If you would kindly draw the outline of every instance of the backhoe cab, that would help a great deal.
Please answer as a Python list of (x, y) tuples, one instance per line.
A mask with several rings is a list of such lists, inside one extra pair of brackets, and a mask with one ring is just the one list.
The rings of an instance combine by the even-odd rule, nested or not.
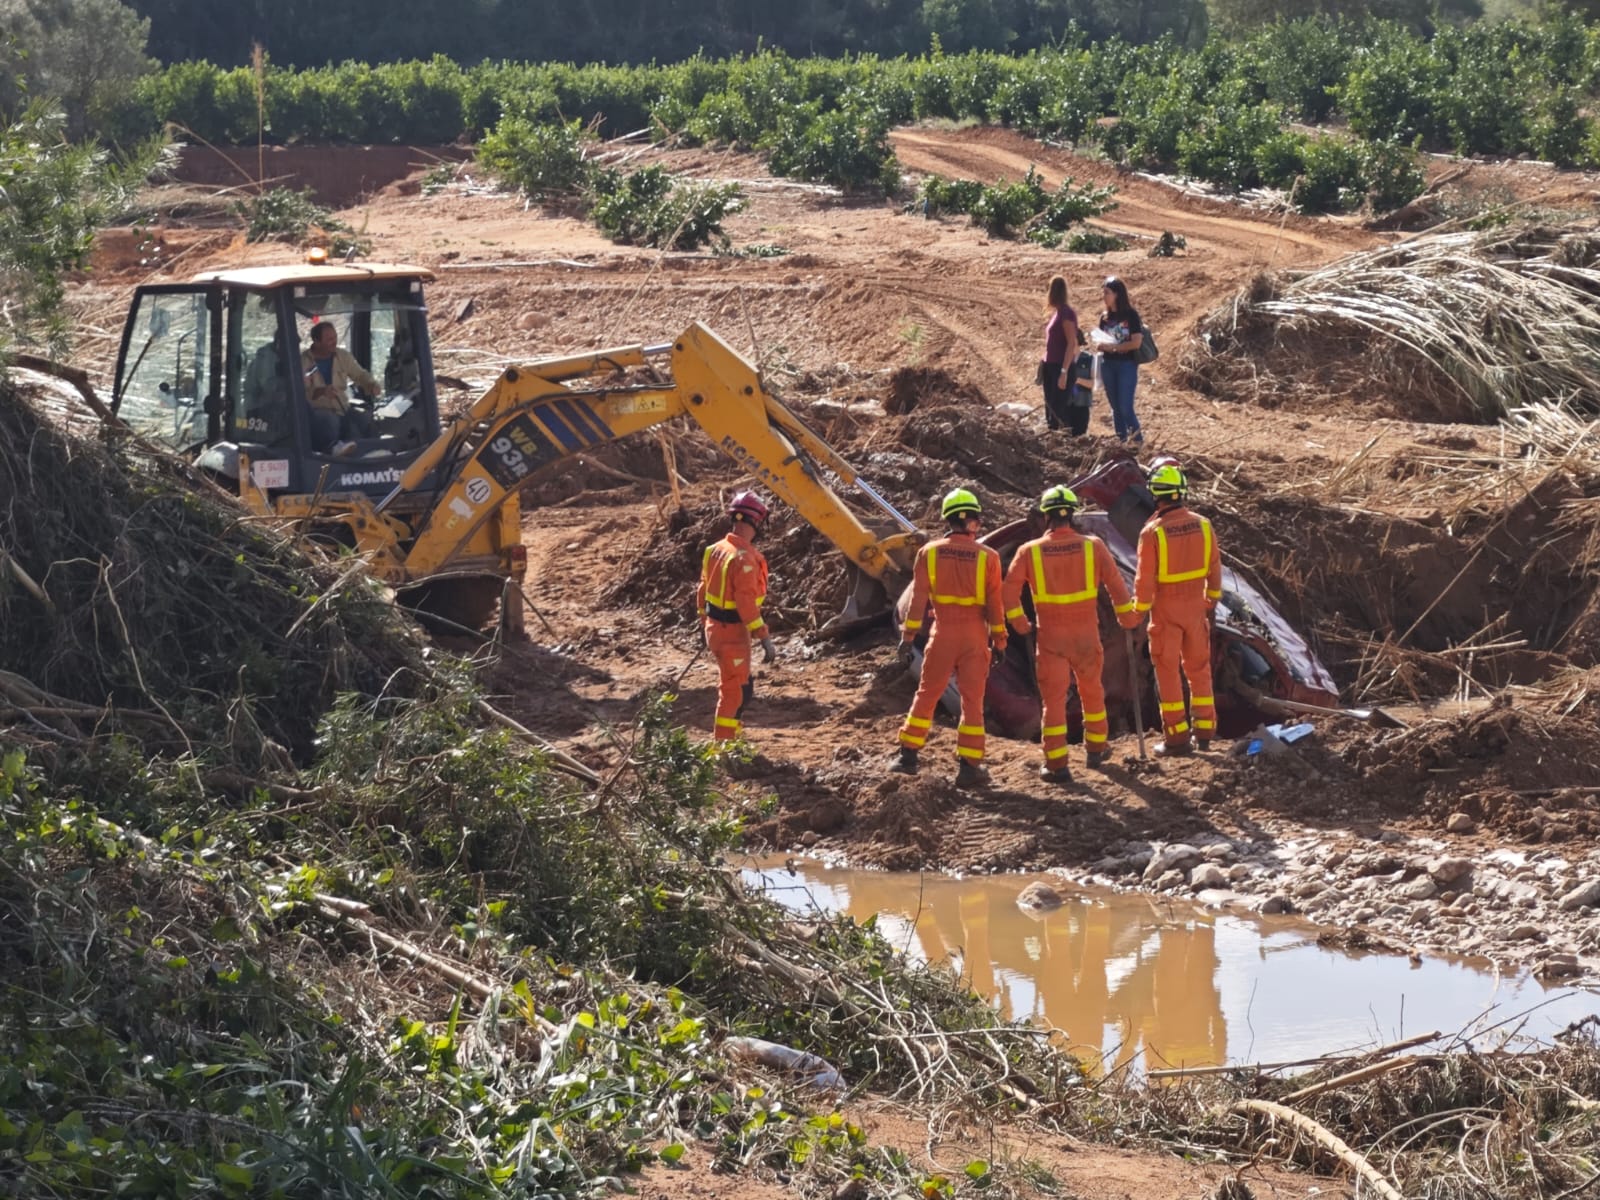
[[(210, 272), (186, 283), (139, 288), (122, 337), (112, 409), (139, 434), (198, 461), (257, 511), (289, 520), (315, 537), (365, 556), (373, 574), (400, 589), (418, 589), (417, 604), (460, 625), (478, 626), (500, 601), (506, 627), (520, 633), (526, 554), (521, 544), (518, 493), (575, 454), (684, 415), (700, 425), (729, 458), (828, 537), (857, 570), (857, 587), (835, 628), (882, 615), (904, 582), (921, 536), (809, 427), (766, 390), (758, 371), (705, 327), (694, 323), (670, 344), (622, 347), (508, 368), (460, 419), (441, 427), (422, 288), (433, 276), (419, 266), (310, 264)], [(311, 330), (331, 323), (341, 346), (383, 394), (344, 396), (352, 417), (332, 436), (322, 377), (309, 354)], [(871, 530), (834, 493), (833, 483), (857, 488), (888, 520)], [(635, 383), (628, 370), (647, 365), (655, 382)]]

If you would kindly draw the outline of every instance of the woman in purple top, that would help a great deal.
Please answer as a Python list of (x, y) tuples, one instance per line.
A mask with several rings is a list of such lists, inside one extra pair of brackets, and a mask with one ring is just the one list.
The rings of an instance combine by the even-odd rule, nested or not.
[(1087, 430), (1089, 407), (1068, 404), (1072, 388), (1071, 373), (1079, 342), (1079, 331), (1075, 312), (1068, 302), (1068, 287), (1064, 277), (1058, 275), (1050, 280), (1047, 296), (1044, 355), (1038, 373), (1043, 388), (1047, 428), (1052, 430), (1064, 428), (1072, 435), (1081, 435)]
[(1106, 278), (1103, 288), (1104, 310), (1099, 319), (1098, 327), (1110, 340), (1102, 344), (1101, 378), (1112, 413), (1115, 432), (1119, 440), (1143, 444), (1142, 432), (1134, 410), (1134, 399), (1138, 376), (1138, 352), (1143, 340), (1143, 326), (1139, 314), (1131, 305), (1126, 284), (1115, 276)]

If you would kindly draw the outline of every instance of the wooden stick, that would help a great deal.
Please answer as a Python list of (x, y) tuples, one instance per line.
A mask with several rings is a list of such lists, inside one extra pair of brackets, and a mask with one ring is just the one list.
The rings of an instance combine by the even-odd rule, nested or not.
[[(351, 926), (377, 944), (429, 970), (485, 1001), (508, 994), (510, 990), (484, 980), (458, 966), (439, 957), (406, 940), (385, 932), (356, 915), (357, 903), (337, 897), (316, 893), (312, 897), (317, 901), (319, 911), (326, 919)], [(549, 1035), (557, 1032), (557, 1027), (535, 1012), (531, 1021), (540, 1032)]]
[(19, 584), (35, 598), (44, 608), (53, 621), (57, 616), (57, 611), (53, 602), (40, 584), (36, 582), (17, 560), (4, 546), (0, 544), (0, 563), (7, 567)]
[(1255, 1113), (1286, 1122), (1312, 1139), (1359, 1175), (1384, 1200), (1405, 1200), (1402, 1196), (1375, 1167), (1325, 1126), (1283, 1105), (1269, 1101), (1254, 1099), (1245, 1099), (1232, 1104), (1230, 1111), (1243, 1114)]
[(1387, 1058), (1399, 1052), (1435, 1041), (1444, 1036), (1439, 1030), (1371, 1049), (1322, 1055), (1317, 1057), (1280, 1062), (1162, 1069), (1147, 1072), (1145, 1077), (1152, 1079), (1213, 1075), (1237, 1072), (1265, 1072), (1300, 1066), (1318, 1066), (1346, 1060), (1362, 1058)]
[(601, 784), (601, 779), (596, 773), (579, 761), (532, 732), (509, 716), (496, 709), (485, 701), (479, 699), (478, 708), (481, 713), (495, 723), (509, 730), (547, 754), (556, 768), (594, 785)]
[(1376, 1062), (1293, 1092), (1281, 1098), (1285, 1104), (1308, 1099), (1331, 1090), (1381, 1075), (1404, 1066), (1438, 1061), (1429, 1055), (1415, 1058), (1391, 1058)]

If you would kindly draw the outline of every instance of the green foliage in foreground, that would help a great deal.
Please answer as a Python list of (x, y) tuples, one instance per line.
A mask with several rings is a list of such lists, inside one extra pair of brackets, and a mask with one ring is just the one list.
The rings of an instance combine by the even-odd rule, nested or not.
[[(804, 930), (735, 886), (723, 859), (762, 798), (721, 793), (725, 751), (690, 739), (658, 698), (615, 735), (604, 785), (573, 781), (535, 749), (486, 724), (471, 669), (437, 655), (349, 565), (311, 561), (287, 538), (194, 487), (185, 467), (116, 440), (68, 441), (0, 382), (0, 488), (28, 481), (33, 504), (0, 507), (0, 541), (18, 570), (0, 574), (0, 1175), (0, 1189), (20, 1195), (478, 1198), (594, 1195), (621, 1172), (692, 1151), (703, 1165), (801, 1170), (826, 1189), (859, 1172), (892, 1191), (918, 1187), (901, 1158), (870, 1150), (825, 1097), (803, 1083), (762, 1091), (767, 1071), (724, 1061), (722, 1038), (749, 1032), (828, 1058), (854, 1087), (1011, 1101), (1020, 1078), (1042, 1093), (1080, 1080), (939, 967), (906, 964), (872, 931), (838, 919)], [(958, 1040), (938, 1066), (913, 1051), (943, 1030), (977, 1028), (990, 1037)]]
[(0, 130), (0, 297), (7, 301), (5, 328), (0, 333), (0, 351), (9, 341), (44, 342), (55, 352), (64, 348), (66, 329), (61, 312), (63, 273), (85, 266), (95, 230), (127, 202), (156, 155), (153, 145), (121, 163), (95, 148), (67, 142), (64, 118), (39, 101), (25, 108)]

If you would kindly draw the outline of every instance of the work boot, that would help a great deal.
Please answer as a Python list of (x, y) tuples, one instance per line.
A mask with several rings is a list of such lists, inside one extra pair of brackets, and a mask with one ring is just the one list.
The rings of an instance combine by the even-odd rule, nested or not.
[(1086, 765), (1091, 769), (1103, 769), (1112, 762), (1112, 752), (1108, 749), (1088, 751)]
[(1196, 748), (1198, 752), (1203, 753), (1209, 752), (1211, 747), (1212, 739), (1204, 738), (1196, 738)]
[(919, 769), (918, 750), (902, 746), (898, 752), (898, 756), (889, 768), (891, 772), (909, 775), (916, 775)]
[(970, 759), (962, 758), (959, 763), (954, 783), (959, 788), (986, 788), (989, 784), (989, 777), (987, 769)]
[(1180, 757), (1190, 755), (1193, 751), (1193, 744), (1186, 738), (1180, 741), (1174, 740), (1163, 740), (1155, 745), (1153, 752), (1157, 757)]
[(1039, 767), (1038, 774), (1041, 779), (1050, 783), (1063, 785), (1072, 783), (1073, 779), (1069, 766), (1064, 765), (1053, 769), (1049, 764), (1044, 764)]

